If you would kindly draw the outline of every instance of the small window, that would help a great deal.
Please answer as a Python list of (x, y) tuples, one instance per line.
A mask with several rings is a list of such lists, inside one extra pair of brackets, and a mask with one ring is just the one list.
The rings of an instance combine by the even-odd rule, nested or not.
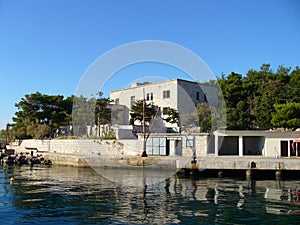
[(165, 90), (167, 91), (163, 91), (163, 98), (170, 98), (170, 90)]
[(169, 109), (168, 107), (163, 107), (163, 115), (168, 115)]
[(130, 102), (131, 100), (131, 108), (135, 103), (135, 96), (131, 96)]
[(200, 100), (200, 93), (198, 92), (196, 92), (196, 99), (199, 100)]
[(204, 102), (208, 102), (206, 94), (204, 94)]
[(153, 93), (147, 93), (146, 96), (146, 101), (153, 100)]
[(119, 98), (116, 98), (115, 100), (115, 104), (118, 105), (119, 105)]
[(186, 147), (194, 147), (194, 139), (192, 137), (188, 137), (186, 140)]

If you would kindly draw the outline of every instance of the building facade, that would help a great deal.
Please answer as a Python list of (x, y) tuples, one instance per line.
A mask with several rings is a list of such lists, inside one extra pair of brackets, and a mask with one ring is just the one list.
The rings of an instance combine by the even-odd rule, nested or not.
[(112, 120), (114, 126), (115, 124), (122, 125), (130, 124), (130, 111), (135, 102), (144, 98), (147, 103), (152, 103), (160, 108), (160, 115), (162, 118), (167, 115), (168, 108), (176, 109), (180, 116), (184, 119), (184, 115), (188, 115), (194, 112), (199, 103), (205, 103), (216, 107), (218, 103), (218, 88), (206, 85), (202, 85), (195, 82), (179, 79), (174, 79), (155, 83), (146, 83), (148, 84), (136, 83), (132, 84), (131, 87), (110, 92), (110, 98), (114, 103), (112, 106)]

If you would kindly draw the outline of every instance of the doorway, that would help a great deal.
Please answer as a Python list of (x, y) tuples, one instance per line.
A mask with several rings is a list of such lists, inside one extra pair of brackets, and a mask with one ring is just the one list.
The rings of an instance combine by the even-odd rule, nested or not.
[(280, 149), (281, 149), (280, 153), (282, 157), (288, 157), (288, 141), (281, 141), (280, 144)]

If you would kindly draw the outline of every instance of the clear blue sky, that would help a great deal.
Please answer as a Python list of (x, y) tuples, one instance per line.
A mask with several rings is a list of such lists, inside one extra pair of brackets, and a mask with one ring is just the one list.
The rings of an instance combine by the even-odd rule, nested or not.
[[(296, 0), (248, 0), (242, 1), (234, 0), (180, 1), (168, 0), (164, 1), (156, 0), (147, 1), (135, 0), (111, 0), (107, 1), (95, 0), (80, 1), (70, 0), (28, 0), (24, 1), (14, 0), (0, 0), (0, 73), (1, 77), (0, 100), (0, 129), (4, 128), (14, 115), (16, 109), (14, 105), (25, 95), (38, 91), (44, 94), (58, 94), (69, 96), (75, 93), (78, 84), (85, 71), (98, 57), (117, 46), (136, 41), (145, 40), (162, 40), (176, 43), (191, 50), (204, 60), (216, 76), (220, 76), (223, 71), (226, 75), (233, 71), (244, 75), (250, 68), (257, 69), (264, 63), (270, 63), (274, 70), (280, 65), (295, 67), (300, 65), (300, 3)], [(120, 87), (124, 88), (124, 82), (130, 83), (132, 79), (129, 75)], [(153, 73), (154, 77), (160, 73), (159, 68)]]

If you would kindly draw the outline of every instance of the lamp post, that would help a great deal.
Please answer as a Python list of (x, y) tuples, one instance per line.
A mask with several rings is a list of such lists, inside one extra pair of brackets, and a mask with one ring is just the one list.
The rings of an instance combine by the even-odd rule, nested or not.
[(145, 103), (145, 91), (143, 88), (143, 113), (142, 111), (143, 117), (143, 122), (142, 120), (143, 126), (143, 148), (142, 157), (147, 157), (146, 148), (146, 136), (145, 121), (146, 123), (145, 118), (145, 106), (146, 108)]
[(48, 148), (48, 152), (50, 152), (51, 148), (50, 144), (51, 140), (52, 132), (52, 120), (49, 120), (50, 131), (49, 140)]
[(50, 139), (51, 141), (52, 133), (52, 120), (49, 120), (50, 132)]

